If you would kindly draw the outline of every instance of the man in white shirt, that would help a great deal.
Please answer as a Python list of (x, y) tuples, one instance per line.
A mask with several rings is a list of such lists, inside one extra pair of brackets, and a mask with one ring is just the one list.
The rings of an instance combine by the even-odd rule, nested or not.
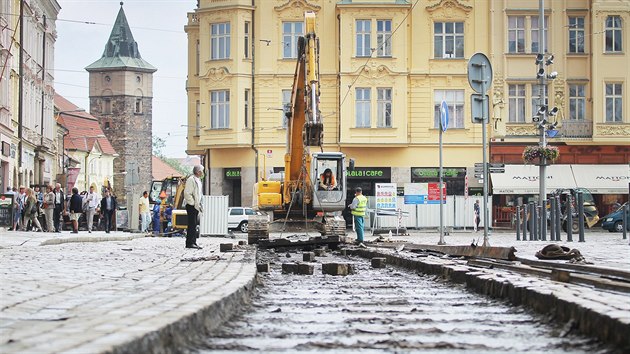
[(139, 201), (139, 213), (141, 217), (141, 230), (144, 234), (147, 232), (151, 217), (150, 212), (150, 205), (148, 197), (148, 192), (144, 191), (142, 196)]
[(100, 203), (100, 197), (95, 191), (94, 185), (89, 187), (89, 192), (86, 196), (85, 200), (86, 208), (86, 215), (88, 230), (89, 233), (91, 233), (93, 227), (93, 223), (94, 217), (96, 210)]
[(202, 186), (201, 181), (204, 171), (204, 167), (200, 165), (196, 165), (193, 169), (193, 174), (187, 179), (184, 192), (184, 198), (187, 215), (188, 224), (186, 240), (186, 248), (190, 248), (201, 249), (201, 247), (197, 245), (196, 240), (198, 236), (198, 232), (197, 228), (199, 224), (199, 213), (203, 212), (201, 204)]

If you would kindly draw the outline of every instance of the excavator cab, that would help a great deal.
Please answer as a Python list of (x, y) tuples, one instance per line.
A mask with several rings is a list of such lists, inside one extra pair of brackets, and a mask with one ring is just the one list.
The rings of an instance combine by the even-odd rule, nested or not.
[(343, 210), (345, 206), (346, 184), (346, 177), (345, 155), (339, 152), (326, 152), (324, 153), (313, 153), (311, 165), (311, 179), (315, 186), (315, 190), (312, 207), (316, 211), (331, 212)]

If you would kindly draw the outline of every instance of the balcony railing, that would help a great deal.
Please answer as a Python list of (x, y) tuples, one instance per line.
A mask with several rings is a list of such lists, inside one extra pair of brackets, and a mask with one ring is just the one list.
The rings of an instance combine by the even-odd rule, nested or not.
[(564, 139), (589, 139), (593, 137), (593, 121), (589, 120), (562, 120), (562, 126), (560, 129), (560, 137)]

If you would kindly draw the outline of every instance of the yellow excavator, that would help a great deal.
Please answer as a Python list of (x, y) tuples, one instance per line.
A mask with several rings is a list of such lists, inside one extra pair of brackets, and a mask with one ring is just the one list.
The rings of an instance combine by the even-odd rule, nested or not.
[[(341, 214), (344, 209), (347, 190), (345, 156), (342, 152), (323, 152), (323, 121), (320, 110), (319, 53), (319, 41), (315, 32), (315, 13), (305, 12), (305, 35), (298, 38), (298, 52), (290, 105), (284, 109), (287, 120), (287, 150), (284, 157), (285, 167), (280, 180), (263, 180), (254, 185), (254, 205), (259, 210), (267, 212), (270, 216), (250, 216), (248, 224), (248, 243), (257, 243), (259, 239), (269, 239), (269, 232), (307, 232), (311, 230), (319, 231), (322, 236), (345, 236), (345, 222)], [(311, 147), (318, 148), (319, 152), (311, 152)], [(325, 174), (327, 178), (327, 185), (322, 179)]]

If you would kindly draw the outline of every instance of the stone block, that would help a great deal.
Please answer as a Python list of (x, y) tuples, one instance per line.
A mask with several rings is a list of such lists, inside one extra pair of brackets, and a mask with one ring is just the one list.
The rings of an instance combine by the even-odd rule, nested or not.
[(327, 264), (322, 264), (322, 274), (327, 274), (335, 276), (345, 276), (349, 274), (348, 264), (340, 263), (325, 263)]
[(385, 268), (385, 263), (386, 259), (382, 257), (375, 257), (371, 259), (371, 264), (372, 268)]
[(270, 264), (268, 263), (261, 263), (257, 264), (257, 271), (260, 272), (269, 272), (270, 270)]
[(571, 277), (569, 272), (563, 270), (553, 269), (551, 272), (551, 280), (561, 282), (569, 282)]
[(220, 252), (225, 252), (233, 250), (233, 244), (231, 243), (226, 243), (224, 244), (220, 244)]
[(322, 248), (318, 249), (315, 249), (314, 251), (314, 255), (318, 257), (320, 257), (325, 256), (326, 250)]
[(303, 261), (306, 262), (314, 262), (315, 260), (315, 254), (312, 252), (304, 252), (303, 255)]
[(346, 249), (342, 249), (341, 251), (340, 249), (340, 254), (343, 256), (347, 256), (347, 251)]
[(297, 274), (298, 272), (298, 264), (294, 263), (283, 263), (282, 266), (282, 272), (288, 274)]
[(348, 274), (356, 274), (356, 265), (354, 264), (347, 264), (348, 268)]
[(314, 271), (314, 266), (310, 264), (302, 263), (301, 263), (297, 265), (298, 270), (298, 274), (303, 275), (313, 275)]
[(243, 240), (240, 240), (238, 243), (238, 245), (242, 246), (247, 245), (247, 241)]

